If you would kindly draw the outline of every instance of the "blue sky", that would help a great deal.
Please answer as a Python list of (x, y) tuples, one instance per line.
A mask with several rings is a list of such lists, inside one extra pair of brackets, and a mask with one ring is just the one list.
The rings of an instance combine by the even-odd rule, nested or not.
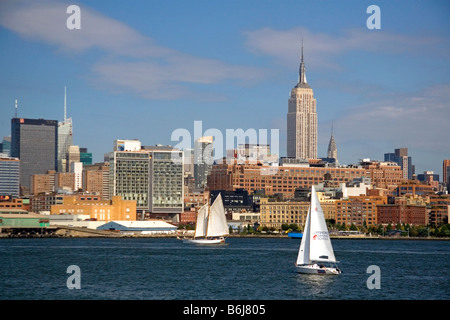
[[(67, 86), (67, 112), (74, 122), (74, 143), (89, 149), (97, 163), (103, 160), (103, 154), (112, 150), (114, 139), (140, 139), (144, 145), (165, 144), (177, 145), (178, 141), (170, 141), (173, 130), (184, 128), (193, 133), (195, 120), (201, 120), (203, 129), (216, 128), (225, 133), (225, 129), (280, 129), (279, 149), (281, 157), (286, 155), (286, 119), (288, 94), (297, 81), (301, 43), (303, 37), (307, 79), (317, 99), (319, 146), (319, 157), (325, 157), (332, 124), (341, 164), (357, 163), (362, 157), (383, 161), (384, 153), (393, 152), (395, 148), (407, 147), (419, 174), (431, 169), (442, 177), (442, 159), (450, 159), (450, 80), (449, 1), (287, 1), (250, 0), (128, 1), (4, 1), (0, 2), (0, 136), (10, 135), (10, 120), (14, 114), (14, 98), (19, 100), (19, 117), (63, 120), (64, 86)], [(73, 3), (81, 8), (81, 30), (68, 30), (66, 8)], [(381, 11), (381, 30), (369, 30), (366, 25), (368, 5), (377, 4)]]

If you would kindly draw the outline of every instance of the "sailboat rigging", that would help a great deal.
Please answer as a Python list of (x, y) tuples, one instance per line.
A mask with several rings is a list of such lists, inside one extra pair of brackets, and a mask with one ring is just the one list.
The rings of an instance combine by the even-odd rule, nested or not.
[(220, 192), (212, 205), (206, 204), (200, 208), (197, 217), (196, 227), (194, 237), (190, 239), (188, 238), (183, 239), (183, 243), (206, 244), (221, 244), (225, 243), (225, 238), (229, 233), (223, 204)]

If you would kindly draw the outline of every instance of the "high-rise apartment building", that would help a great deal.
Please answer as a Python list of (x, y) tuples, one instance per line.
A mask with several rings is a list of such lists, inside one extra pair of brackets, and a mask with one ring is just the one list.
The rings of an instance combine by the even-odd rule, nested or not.
[(155, 217), (168, 217), (175, 221), (179, 218), (179, 214), (183, 212), (184, 204), (184, 170), (183, 166), (184, 160), (184, 152), (169, 146), (159, 146), (143, 147), (143, 151), (149, 152), (150, 164), (149, 189), (149, 211)]
[(20, 193), (20, 179), (19, 181), (20, 173), (20, 161), (18, 158), (4, 157), (0, 157), (0, 196), (6, 195), (10, 195), (15, 198), (19, 197)]
[(312, 89), (307, 82), (303, 57), (303, 44), (302, 46), (301, 63), (300, 63), (298, 83), (291, 91), (290, 97), (288, 101), (287, 126), (287, 157), (301, 159), (317, 159), (317, 122), (316, 101)]
[(11, 156), (20, 159), (20, 182), (22, 194), (28, 194), (30, 189), (31, 175), (36, 174), (43, 174), (50, 170), (57, 170), (57, 164), (58, 130), (58, 124), (56, 120), (35, 119), (13, 118), (11, 121)]
[(116, 140), (115, 145), (115, 150), (109, 154), (110, 172), (110, 197), (120, 195), (125, 200), (135, 200), (137, 203), (138, 216), (142, 217), (142, 213), (150, 213), (153, 217), (157, 216), (174, 218), (183, 211), (183, 183), (184, 179), (183, 160), (183, 151), (175, 149), (169, 146), (154, 146), (142, 147), (138, 140)]
[(150, 156), (148, 152), (142, 151), (114, 151), (110, 153), (109, 157), (110, 167), (109, 165), (110, 175), (109, 183), (110, 185), (109, 192), (111, 197), (118, 195), (122, 197), (125, 200), (135, 200), (137, 210), (149, 210), (149, 187), (150, 165)]

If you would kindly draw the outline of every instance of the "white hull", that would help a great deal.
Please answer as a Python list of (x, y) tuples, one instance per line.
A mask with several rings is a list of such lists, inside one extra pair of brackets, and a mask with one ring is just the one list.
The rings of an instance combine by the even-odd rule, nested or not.
[(207, 245), (220, 244), (224, 244), (225, 242), (225, 238), (221, 237), (217, 239), (183, 239), (183, 243), (197, 244), (202, 245)]
[(341, 273), (341, 272), (338, 268), (332, 267), (327, 267), (323, 266), (321, 267), (316, 264), (310, 264), (308, 265), (296, 265), (297, 272), (299, 273), (310, 274), (331, 275), (337, 275)]

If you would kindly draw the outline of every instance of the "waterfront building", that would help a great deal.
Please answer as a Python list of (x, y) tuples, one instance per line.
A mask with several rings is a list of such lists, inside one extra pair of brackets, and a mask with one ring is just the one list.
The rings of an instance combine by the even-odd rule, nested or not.
[(309, 188), (322, 182), (326, 179), (329, 187), (340, 187), (341, 183), (351, 182), (355, 179), (363, 177), (370, 178), (374, 188), (395, 188), (402, 180), (402, 173), (400, 167), (393, 163), (383, 163), (367, 160), (356, 166), (336, 167), (316, 166), (313, 164), (302, 163), (301, 165), (290, 164), (276, 167), (263, 165), (261, 162), (256, 163), (252, 162), (238, 163), (222, 163), (214, 165), (208, 178), (208, 190), (219, 190), (234, 191), (241, 188), (246, 190), (251, 194), (259, 190), (263, 190), (266, 195), (282, 194), (285, 199), (293, 198), (297, 188)]
[(120, 196), (125, 200), (132, 200), (136, 201), (137, 210), (145, 211), (149, 210), (149, 200), (150, 194), (149, 189), (150, 167), (150, 156), (148, 152), (144, 151), (127, 151), (114, 151), (109, 154), (109, 194), (111, 197), (116, 196)]
[(150, 171), (149, 180), (149, 205), (150, 217), (168, 219), (178, 223), (179, 215), (183, 211), (184, 203), (184, 170), (183, 166), (184, 160), (184, 152), (170, 146), (164, 146), (158, 145), (156, 146), (144, 146), (143, 151), (147, 152), (149, 156)]
[(338, 200), (335, 202), (336, 206), (336, 223), (343, 225), (349, 226), (353, 224), (356, 225), (367, 225), (365, 226), (375, 225), (378, 223), (377, 216), (377, 205), (387, 204), (387, 198), (380, 196), (354, 196), (347, 199)]
[(18, 198), (20, 194), (20, 161), (18, 158), (6, 157), (0, 155), (0, 196), (7, 195)]
[(317, 123), (316, 100), (314, 97), (313, 89), (307, 84), (305, 66), (303, 56), (303, 45), (302, 43), (301, 58), (298, 81), (296, 85), (291, 91), (290, 97), (288, 101), (287, 126), (287, 157), (301, 159), (317, 159)]
[(57, 120), (34, 119), (14, 118), (11, 121), (11, 156), (20, 159), (20, 175), (21, 195), (29, 194), (31, 183), (31, 175), (36, 174), (44, 174), (49, 170), (57, 170), (57, 149), (58, 143)]
[(113, 196), (111, 200), (102, 200), (98, 195), (84, 194), (79, 195), (59, 195), (60, 203), (51, 205), (50, 210), (51, 215), (71, 214), (72, 215), (88, 215), (91, 219), (99, 221), (125, 220), (130, 221), (136, 221), (136, 201), (132, 200), (123, 200), (121, 196)]
[(194, 146), (194, 173), (195, 185), (196, 189), (205, 189), (207, 181), (207, 177), (211, 169), (213, 162), (213, 136), (205, 136), (207, 137), (202, 137), (196, 140)]
[(439, 226), (443, 224), (449, 223), (448, 220), (450, 208), (450, 194), (440, 195), (435, 194), (430, 196), (430, 209), (429, 220), (430, 224), (435, 226)]
[[(260, 198), (260, 215), (261, 225), (270, 228), (281, 229), (282, 224), (296, 224), (303, 228), (305, 224), (310, 203), (309, 201), (275, 201), (275, 199), (267, 198)], [(322, 208), (324, 212), (325, 219), (335, 219), (336, 211), (334, 202), (320, 202)]]
[(413, 177), (415, 173), (415, 167), (412, 163), (412, 159), (408, 154), (408, 150), (409, 149), (405, 148), (394, 149), (394, 153), (385, 153), (384, 156), (384, 160), (387, 161), (392, 161), (397, 163), (401, 167), (403, 174), (403, 179), (413, 179)]
[(401, 224), (422, 225), (428, 225), (428, 213), (426, 205), (414, 205), (403, 203), (399, 203), (395, 204), (383, 204), (377, 205), (377, 224), (388, 224), (395, 225), (399, 223)]

